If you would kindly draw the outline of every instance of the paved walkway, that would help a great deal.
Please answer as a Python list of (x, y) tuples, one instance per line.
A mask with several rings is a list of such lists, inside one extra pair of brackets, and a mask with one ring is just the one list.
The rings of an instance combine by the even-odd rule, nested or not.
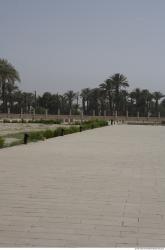
[(15, 247), (19, 246), (64, 247), (133, 247), (137, 246), (146, 247), (158, 247), (165, 246), (165, 127), (153, 126), (135, 126), (118, 125), (87, 131), (36, 143), (0, 150), (0, 246), (6, 246)]

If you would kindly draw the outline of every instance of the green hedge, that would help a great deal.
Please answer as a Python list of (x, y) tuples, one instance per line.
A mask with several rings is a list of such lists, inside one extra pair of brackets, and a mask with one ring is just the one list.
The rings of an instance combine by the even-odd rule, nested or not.
[(29, 134), (29, 140), (32, 141), (44, 140), (43, 132), (44, 133), (43, 131), (36, 131), (34, 132), (27, 133)]
[(82, 129), (84, 130), (96, 128), (106, 126), (108, 126), (108, 121), (100, 120), (91, 120), (87, 121), (84, 121), (82, 124)]
[(4, 144), (4, 140), (1, 136), (0, 138), (0, 148), (3, 148)]
[(45, 120), (41, 119), (39, 120), (29, 120), (28, 123), (36, 123), (49, 124), (61, 124), (62, 122), (63, 121), (59, 119), (57, 120)]
[[(80, 132), (80, 127), (78, 126), (79, 127), (73, 126), (69, 126), (71, 127), (60, 127), (54, 130), (48, 130), (42, 131), (30, 132), (29, 135), (29, 140), (32, 141), (42, 140), (46, 138), (47, 139), (64, 135)], [(84, 130), (96, 128), (106, 126), (108, 125), (108, 123), (107, 121), (99, 120), (93, 120), (91, 121), (87, 121), (82, 123), (81, 127), (83, 132), (83, 130)]]
[[(94, 120), (90, 121), (86, 121), (81, 124), (81, 128), (80, 126), (59, 127), (54, 130), (50, 130), (50, 129), (42, 131), (38, 131), (30, 132), (28, 134), (29, 136), (28, 141), (34, 142), (37, 141), (51, 138), (74, 133), (80, 132), (80, 127), (81, 129), (81, 131), (96, 128), (105, 126), (109, 125), (107, 121), (99, 120)], [(0, 147), (1, 149), (4, 145), (4, 139), (0, 137)], [(16, 145), (21, 143), (22, 139), (18, 142), (13, 142), (11, 146)], [(25, 135), (21, 133), (21, 137)]]

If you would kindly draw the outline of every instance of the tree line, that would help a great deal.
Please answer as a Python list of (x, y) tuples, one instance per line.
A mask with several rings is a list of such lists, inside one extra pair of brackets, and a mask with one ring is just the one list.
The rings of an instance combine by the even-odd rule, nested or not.
[(13, 65), (4, 59), (0, 59), (0, 112), (5, 113), (9, 112), (14, 113), (29, 113), (34, 112), (40, 114), (44, 114), (46, 111), (49, 114), (72, 114), (77, 115), (83, 113), (85, 115), (115, 115), (113, 114), (124, 115), (129, 114), (129, 116), (136, 116), (138, 112), (140, 116), (158, 116), (160, 112), (162, 116), (165, 116), (165, 95), (159, 91), (151, 92), (147, 89), (136, 88), (131, 91), (128, 90), (129, 84), (127, 77), (125, 75), (118, 73), (112, 75), (102, 83), (101, 83), (95, 88), (85, 88), (78, 92), (70, 90), (63, 94), (46, 92), (38, 96), (36, 92), (24, 92), (19, 89), (18, 84), (20, 81), (20, 77), (18, 72)]

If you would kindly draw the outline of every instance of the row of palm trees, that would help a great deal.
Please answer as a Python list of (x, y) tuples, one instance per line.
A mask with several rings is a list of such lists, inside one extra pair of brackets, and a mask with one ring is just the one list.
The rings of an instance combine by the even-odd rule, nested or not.
[(157, 116), (160, 111), (162, 115), (165, 115), (165, 102), (164, 95), (160, 92), (157, 91), (152, 93), (147, 89), (143, 89), (137, 88), (130, 92), (128, 90), (129, 85), (127, 77), (119, 73), (114, 74), (107, 79), (96, 88), (85, 88), (78, 92), (70, 90), (63, 94), (53, 94), (49, 92), (46, 92), (42, 95), (37, 95), (35, 91), (34, 93), (23, 92), (17, 87), (17, 82), (20, 82), (20, 77), (18, 72), (13, 65), (4, 59), (0, 59), (0, 112), (6, 113), (6, 112), (21, 113), (19, 112), (27, 113), (31, 112), (42, 113), (46, 111), (50, 114), (78, 114), (82, 113), (85, 115), (112, 115), (116, 114), (121, 115), (125, 115), (129, 113), (130, 116), (136, 116), (138, 112), (142, 116)]

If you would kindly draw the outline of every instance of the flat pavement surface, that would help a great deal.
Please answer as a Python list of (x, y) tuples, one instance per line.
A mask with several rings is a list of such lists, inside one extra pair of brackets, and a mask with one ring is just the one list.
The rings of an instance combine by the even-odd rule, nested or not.
[(0, 247), (20, 247), (91, 247), (165, 247), (165, 126), (144, 126), (114, 125), (56, 138), (45, 141), (0, 150)]

